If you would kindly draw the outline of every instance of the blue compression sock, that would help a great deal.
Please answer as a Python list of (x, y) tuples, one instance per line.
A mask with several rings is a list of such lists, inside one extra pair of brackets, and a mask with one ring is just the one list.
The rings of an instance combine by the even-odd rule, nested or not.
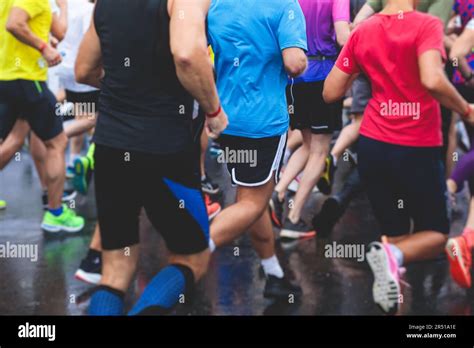
[(57, 217), (61, 215), (63, 212), (63, 207), (61, 206), (60, 208), (54, 209), (48, 209), (50, 213)]
[(124, 294), (117, 290), (104, 286), (100, 286), (98, 290), (94, 293), (91, 299), (88, 312), (92, 316), (118, 316), (124, 314)]
[(192, 271), (186, 267), (178, 265), (170, 265), (161, 270), (151, 281), (145, 289), (142, 295), (128, 315), (149, 315), (153, 314), (158, 315), (168, 313), (176, 305), (180, 298), (180, 296), (189, 293), (188, 289), (194, 285), (194, 277)]

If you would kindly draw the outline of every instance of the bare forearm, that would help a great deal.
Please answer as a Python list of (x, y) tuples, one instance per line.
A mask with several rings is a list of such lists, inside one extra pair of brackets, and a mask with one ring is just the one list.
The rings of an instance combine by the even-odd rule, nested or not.
[(468, 102), (459, 94), (453, 85), (449, 82), (445, 75), (439, 77), (439, 82), (436, 88), (430, 90), (430, 94), (436, 99), (444, 106), (449, 109), (454, 111), (461, 115), (464, 115), (469, 106)]
[(195, 54), (192, 59), (187, 60), (185, 59), (175, 58), (177, 73), (179, 79), (188, 92), (192, 94), (206, 113), (210, 114), (216, 112), (220, 104), (219, 98), (215, 84), (213, 71), (211, 62), (206, 50)]
[(361, 9), (354, 20), (354, 26), (356, 26), (361, 23), (365, 20), (372, 16), (375, 12), (370, 5), (366, 3)]
[(16, 23), (14, 24), (7, 24), (7, 30), (17, 39), (23, 43), (38, 50), (44, 42), (40, 38), (31, 31), (27, 23)]
[(55, 16), (53, 22), (51, 29), (52, 34), (61, 42), (64, 38), (67, 32), (68, 24), (68, 13), (67, 6), (61, 6), (59, 15)]

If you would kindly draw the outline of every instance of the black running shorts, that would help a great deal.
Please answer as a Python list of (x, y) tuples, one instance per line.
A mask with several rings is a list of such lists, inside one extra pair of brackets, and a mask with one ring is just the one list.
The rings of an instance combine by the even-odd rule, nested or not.
[(444, 166), (440, 147), (412, 147), (389, 144), (368, 138), (361, 135), (358, 144), (358, 167), (361, 179), (365, 187), (375, 215), (380, 225), (382, 234), (393, 237), (409, 234), (413, 223), (413, 232), (432, 231), (448, 234), (450, 228), (447, 204), (447, 192)]
[(18, 118), (26, 119), (34, 133), (43, 141), (47, 141), (52, 139), (59, 135), (63, 131), (62, 118), (56, 114), (57, 106), (56, 98), (48, 88), (45, 82), (21, 80), (13, 81), (0, 81), (0, 139), (5, 139), (10, 132)]
[(324, 81), (317, 82), (292, 84), (287, 87), (287, 99), (290, 111), (290, 122), (291, 128), (301, 130), (306, 129), (310, 129), (313, 134), (331, 134), (342, 129), (342, 116), (343, 100), (334, 103), (328, 104), (323, 100), (322, 94), (324, 85)]
[(198, 154), (194, 148), (187, 153), (180, 153), (168, 155), (156, 155), (116, 149), (96, 144), (95, 157), (95, 182), (99, 224), (102, 238), (102, 246), (104, 250), (119, 250), (139, 243), (139, 215), (143, 207), (154, 228), (162, 235), (169, 250), (175, 254), (188, 255), (202, 252), (208, 248), (209, 234), (209, 224), (206, 207), (202, 196), (198, 162), (195, 158)]
[(219, 142), (223, 151), (217, 159), (219, 163), (226, 164), (234, 186), (254, 187), (263, 186), (271, 180), (274, 174), (276, 174), (275, 179), (278, 182), (286, 148), (287, 134), (275, 137), (261, 138), (249, 138), (236, 136), (224, 135), (219, 138)]

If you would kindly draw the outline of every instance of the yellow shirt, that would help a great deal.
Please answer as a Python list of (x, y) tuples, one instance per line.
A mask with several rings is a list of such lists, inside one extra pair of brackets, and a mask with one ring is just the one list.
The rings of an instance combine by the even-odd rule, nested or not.
[(52, 12), (49, 0), (0, 0), (0, 35), (0, 80), (8, 81), (21, 79), (35, 81), (47, 81), (47, 63), (42, 57), (39, 51), (19, 41), (12, 35), (4, 29), (10, 14), (12, 7), (17, 7), (27, 12), (30, 17), (28, 24), (32, 32), (45, 42), (48, 42), (52, 21)]

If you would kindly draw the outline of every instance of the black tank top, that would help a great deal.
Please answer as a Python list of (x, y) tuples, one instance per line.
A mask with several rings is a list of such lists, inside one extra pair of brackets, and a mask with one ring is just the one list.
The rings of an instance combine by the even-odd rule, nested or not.
[(170, 20), (167, 8), (168, 0), (98, 0), (94, 16), (94, 21), (100, 41), (105, 76), (102, 81), (99, 105), (99, 114), (95, 136), (96, 143), (120, 149), (159, 154), (167, 154), (181, 151), (192, 146), (192, 117), (194, 110), (194, 100), (178, 80), (170, 46), (169, 28)]

